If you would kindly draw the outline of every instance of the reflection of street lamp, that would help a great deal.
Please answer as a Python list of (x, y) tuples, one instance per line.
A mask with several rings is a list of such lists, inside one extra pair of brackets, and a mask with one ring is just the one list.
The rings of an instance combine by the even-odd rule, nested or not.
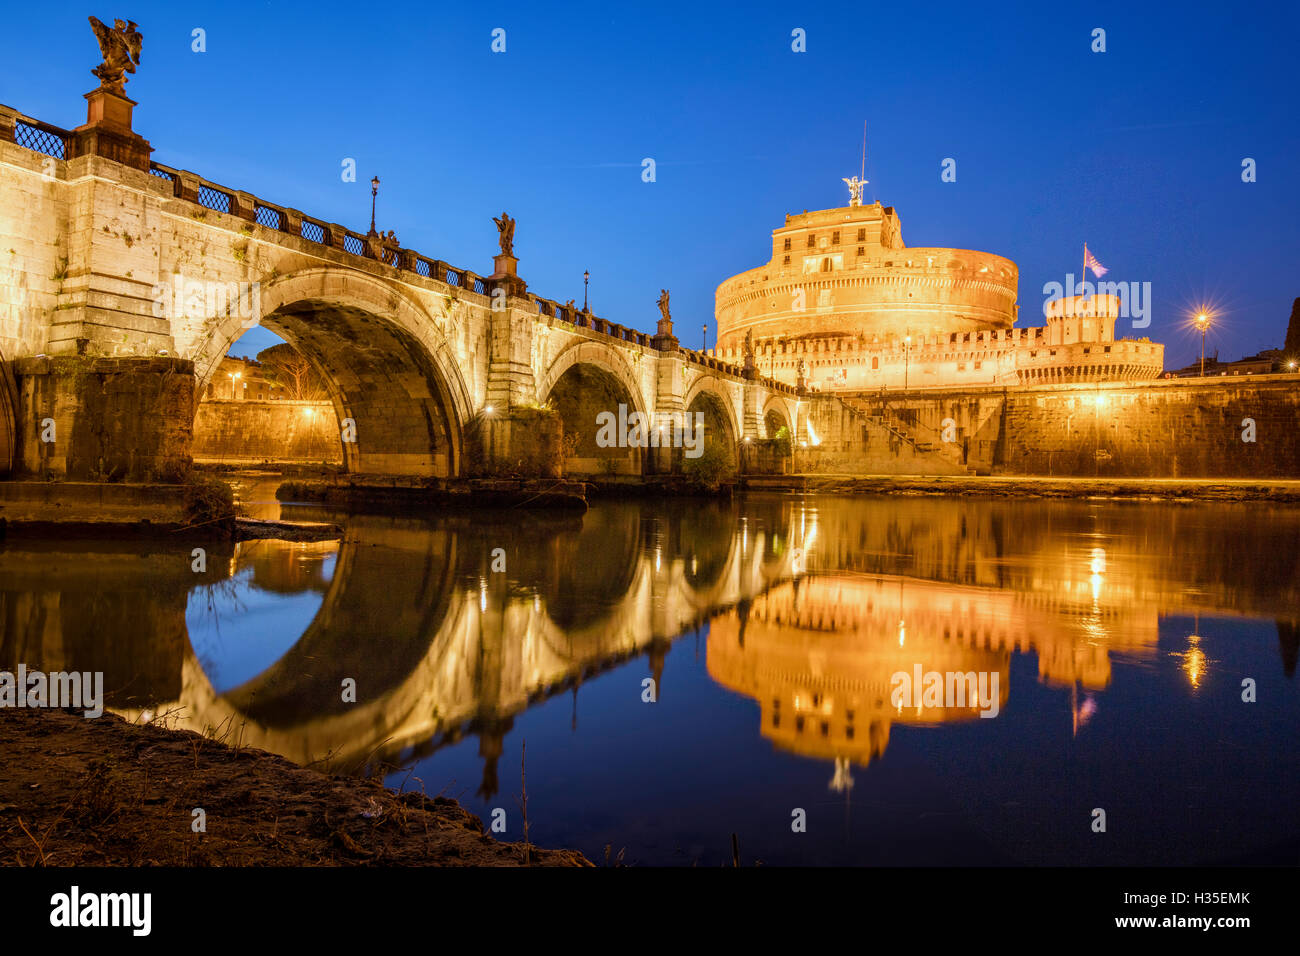
[(1204, 377), (1205, 357), (1205, 346), (1206, 334), (1209, 322), (1209, 317), (1206, 312), (1202, 311), (1195, 318), (1196, 325), (1200, 329), (1201, 337), (1200, 377)]

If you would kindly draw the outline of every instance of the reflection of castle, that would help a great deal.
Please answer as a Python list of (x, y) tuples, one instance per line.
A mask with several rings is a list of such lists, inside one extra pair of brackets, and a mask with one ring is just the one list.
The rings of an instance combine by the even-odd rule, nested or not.
[(900, 670), (910, 674), (918, 663), (924, 671), (997, 672), (1000, 703), (1006, 699), (1008, 653), (959, 644), (939, 626), (933, 605), (953, 596), (945, 585), (892, 578), (849, 575), (816, 575), (777, 586), (753, 601), (743, 617), (738, 610), (715, 619), (709, 630), (707, 668), (712, 679), (760, 702), (762, 734), (784, 749), (821, 759), (848, 759), (863, 765), (884, 752), (892, 723), (927, 724), (978, 717), (978, 706), (938, 709), (917, 706), (901, 710), (891, 705), (891, 677)]
[(1046, 326), (1015, 329), (1018, 270), (1014, 262), (991, 253), (945, 248), (907, 248), (902, 241), (900, 220), (894, 208), (875, 203), (787, 215), (784, 226), (773, 231), (773, 258), (765, 265), (725, 280), (717, 289), (718, 355), (731, 361), (743, 361), (742, 342), (752, 333), (760, 370), (793, 385), (801, 362), (814, 389), (865, 390), (900, 387), (1003, 385), (1155, 378), (1163, 368), (1163, 346), (1146, 340), (1115, 339), (1114, 327), (1121, 308), (1118, 295), (1095, 295), (1084, 301), (1068, 296), (1046, 309)]
[(998, 674), (999, 704), (1008, 698), (1008, 659), (1012, 650), (1038, 653), (1041, 677), (1052, 684), (1101, 688), (1110, 682), (1109, 648), (1154, 648), (1158, 636), (1154, 611), (1108, 609), (1082, 615), (1075, 604), (1044, 601), (1040, 595), (922, 580), (894, 575), (816, 574), (775, 587), (751, 603), (744, 615), (737, 610), (713, 620), (708, 641), (708, 671), (715, 681), (759, 701), (762, 733), (780, 747), (806, 756), (837, 761), (837, 778), (844, 772), (838, 761), (850, 760), (864, 765), (884, 752), (892, 723), (929, 724), (976, 717), (978, 707), (892, 707), (891, 679), (898, 671), (911, 673), (918, 664), (923, 671)]

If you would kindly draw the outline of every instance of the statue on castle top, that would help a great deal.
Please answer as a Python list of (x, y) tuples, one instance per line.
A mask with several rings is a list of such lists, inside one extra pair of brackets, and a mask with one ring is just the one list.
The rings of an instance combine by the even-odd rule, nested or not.
[(665, 289), (661, 289), (661, 294), (657, 302), (658, 307), (660, 310), (663, 321), (667, 322), (671, 321), (669, 306), (669, 292)]
[(492, 217), (499, 231), (499, 242), (502, 255), (513, 256), (513, 240), (516, 221), (503, 211), (501, 218)]
[(99, 43), (103, 62), (91, 71), (101, 82), (99, 89), (124, 97), (125, 73), (134, 73), (141, 60), (142, 34), (137, 30), (135, 21), (115, 19), (114, 26), (110, 28), (96, 17), (90, 16), (89, 21)]
[(869, 181), (855, 177), (850, 178), (842, 178), (843, 182), (848, 185), (851, 196), (849, 206), (860, 206), (862, 198), (863, 188)]

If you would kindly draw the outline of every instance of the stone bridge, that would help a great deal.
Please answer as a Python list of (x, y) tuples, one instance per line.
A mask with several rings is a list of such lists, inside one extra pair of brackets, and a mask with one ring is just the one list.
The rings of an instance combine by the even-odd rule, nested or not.
[(188, 469), (195, 402), (235, 340), (250, 326), (261, 324), (303, 352), (325, 379), (341, 424), (344, 465), (352, 472), (445, 477), (508, 470), (546, 446), (555, 459), (562, 433), (570, 436), (563, 464), (569, 472), (667, 473), (682, 466), (679, 450), (598, 446), (596, 415), (601, 411), (704, 415), (705, 434), (735, 462), (745, 442), (766, 437), (796, 415), (795, 389), (679, 345), (667, 320), (653, 336), (532, 293), (504, 252), (487, 277), (406, 248), (376, 232), (361, 233), (152, 160), (152, 147), (130, 128), (130, 106), (112, 122), (97, 114), (93, 100), (88, 124), (66, 131), (0, 105), (0, 367), (0, 466), (28, 475), (145, 480), (173, 480)]

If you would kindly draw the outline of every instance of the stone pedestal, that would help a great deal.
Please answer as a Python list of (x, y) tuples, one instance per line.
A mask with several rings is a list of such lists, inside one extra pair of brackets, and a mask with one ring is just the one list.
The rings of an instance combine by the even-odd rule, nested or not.
[(67, 147), (67, 159), (71, 160), (84, 155), (97, 155), (133, 168), (148, 171), (152, 147), (147, 141), (132, 130), (132, 111), (136, 103), (125, 96), (100, 88), (85, 95), (88, 105), (86, 124), (71, 131)]
[(518, 259), (512, 255), (503, 253), (494, 257), (494, 271), (488, 282), (495, 287), (505, 287), (507, 295), (521, 297), (526, 295), (527, 284), (517, 274)]

